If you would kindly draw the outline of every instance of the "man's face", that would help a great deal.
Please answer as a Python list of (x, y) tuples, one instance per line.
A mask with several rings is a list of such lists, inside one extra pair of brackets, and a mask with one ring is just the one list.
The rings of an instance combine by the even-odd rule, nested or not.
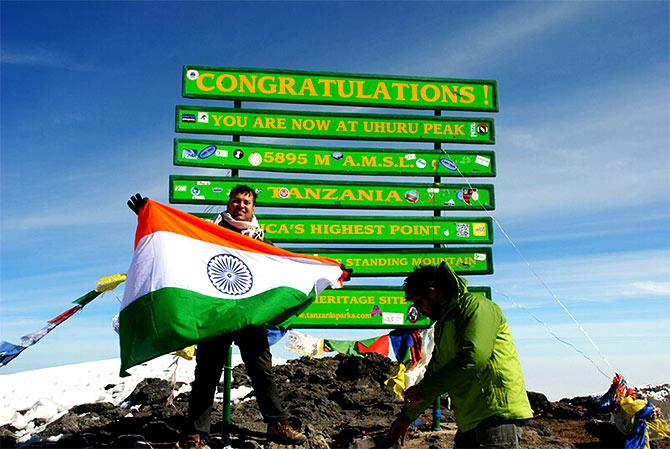
[(230, 197), (227, 210), (233, 218), (239, 221), (251, 221), (255, 212), (255, 207), (253, 195), (250, 193), (238, 193)]
[(440, 308), (441, 304), (441, 300), (435, 288), (430, 287), (425, 294), (412, 294), (407, 296), (407, 300), (413, 303), (422, 314), (432, 320), (437, 320), (439, 317)]

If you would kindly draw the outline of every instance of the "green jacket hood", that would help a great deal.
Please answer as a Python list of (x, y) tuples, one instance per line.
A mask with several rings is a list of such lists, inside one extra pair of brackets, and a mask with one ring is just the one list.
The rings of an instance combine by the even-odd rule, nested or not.
[[(453, 297), (459, 297), (464, 295), (468, 293), (467, 284), (468, 286), (468, 281), (462, 277), (456, 274), (454, 270), (446, 263), (442, 262), (439, 268), (443, 268), (446, 270), (446, 274), (447, 278), (455, 280), (457, 287), (457, 294)], [(455, 298), (451, 297), (449, 303), (453, 303), (452, 299)]]

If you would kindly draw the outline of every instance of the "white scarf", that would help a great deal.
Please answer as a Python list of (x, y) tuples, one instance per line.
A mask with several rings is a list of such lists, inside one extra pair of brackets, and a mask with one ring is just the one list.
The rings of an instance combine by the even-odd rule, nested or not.
[(238, 230), (242, 234), (257, 240), (264, 240), (264, 232), (261, 228), (254, 214), (251, 221), (243, 221), (234, 219), (227, 211), (220, 214), (214, 218), (213, 223), (219, 225), (223, 219), (231, 226)]

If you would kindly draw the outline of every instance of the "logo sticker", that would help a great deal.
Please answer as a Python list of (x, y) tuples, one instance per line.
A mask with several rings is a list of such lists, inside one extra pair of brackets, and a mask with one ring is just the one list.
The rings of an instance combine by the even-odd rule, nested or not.
[(383, 313), (382, 316), (382, 324), (397, 325), (402, 325), (404, 317), (402, 313)]
[(220, 157), (227, 158), (228, 156), (228, 152), (229, 151), (225, 150), (218, 149), (217, 151), (216, 149), (215, 155), (216, 157)]
[(425, 168), (427, 164), (425, 160), (423, 159), (417, 159), (415, 163), (416, 166), (420, 169), (421, 169)]
[(187, 186), (183, 185), (178, 185), (176, 186), (175, 187), (175, 192), (185, 192), (187, 190)]
[(206, 112), (199, 112), (198, 115), (198, 120), (197, 118), (198, 123), (209, 123), (209, 114)]
[(212, 183), (209, 181), (203, 180), (199, 180), (198, 182), (197, 180), (197, 185), (201, 186), (202, 185), (209, 185)]
[(193, 122), (193, 124), (196, 120), (195, 114), (189, 113), (182, 113), (182, 114), (181, 118), (182, 122)]
[(201, 190), (197, 187), (195, 186), (191, 188), (191, 193), (194, 197), (195, 196), (199, 195), (200, 191)]
[(476, 188), (464, 188), (459, 192), (457, 192), (457, 199), (464, 202), (469, 205), (471, 205), (471, 200), (478, 201), (479, 195)]
[(405, 193), (405, 197), (406, 201), (412, 204), (416, 203), (419, 199), (419, 195), (418, 191), (414, 190), (410, 190)]
[(331, 154), (331, 155), (334, 160), (341, 160), (343, 157), (343, 153), (339, 151), (336, 151)]
[(213, 193), (221, 193), (223, 192), (223, 188), (219, 187), (213, 187), (212, 190)]
[(250, 154), (248, 160), (250, 165), (253, 166), (257, 166), (261, 164), (263, 160), (261, 154), (256, 152)]
[(416, 159), (416, 155), (412, 153), (410, 154), (406, 154), (404, 157), (405, 159), (409, 161), (414, 160)]
[(199, 74), (199, 73), (197, 70), (191, 69), (187, 71), (187, 78), (192, 81), (196, 80), (198, 78)]
[[(446, 206), (453, 206), (455, 205), (455, 201), (452, 199), (451, 199), (443, 204)], [(458, 197), (458, 194), (457, 195)]]
[(383, 314), (381, 310), (378, 305), (375, 305), (370, 313), (371, 316), (377, 316), (375, 315), (383, 316)]
[(490, 164), (490, 159), (486, 157), (479, 155), (477, 155), (475, 159), (475, 163), (483, 166), (488, 167)]
[(253, 285), (253, 276), (248, 266), (239, 258), (230, 254), (223, 253), (215, 256), (210, 259), (207, 265), (207, 274), (211, 283), (216, 289), (225, 294), (236, 296), (242, 295), (250, 291)]
[(458, 166), (452, 160), (445, 158), (440, 158), (439, 163), (446, 169), (452, 171), (456, 171), (458, 170)]
[(481, 236), (486, 236), (486, 232), (487, 228), (485, 223), (473, 223), (473, 232), (474, 236), (483, 237)]
[(480, 134), (484, 134), (488, 133), (489, 129), (487, 124), (483, 123), (481, 123), (477, 125), (477, 132)]
[(197, 150), (188, 148), (184, 148), (183, 150), (182, 148), (182, 158), (187, 159), (197, 159)]
[(210, 145), (200, 150), (198, 157), (200, 159), (206, 159), (213, 155), (217, 150), (217, 149), (216, 145)]
[(421, 314), (420, 313), (416, 306), (412, 304), (408, 308), (406, 314), (407, 319), (410, 323), (414, 324), (415, 323), (419, 320)]
[(244, 152), (240, 149), (236, 149), (233, 153), (233, 155), (236, 159), (240, 159), (244, 156)]
[(282, 187), (278, 192), (279, 196), (284, 199), (288, 198), (290, 196), (290, 192), (288, 188)]

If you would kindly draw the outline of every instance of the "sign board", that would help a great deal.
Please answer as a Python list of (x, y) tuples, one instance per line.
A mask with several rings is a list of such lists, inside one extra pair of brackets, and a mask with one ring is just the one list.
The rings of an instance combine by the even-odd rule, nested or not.
[(292, 251), (303, 254), (317, 255), (333, 259), (354, 270), (352, 276), (405, 276), (413, 272), (415, 267), (423, 265), (438, 265), (444, 261), (452, 267), (457, 274), (470, 275), (493, 274), (493, 265), (491, 247), (478, 247), (473, 249), (469, 248), (456, 248), (434, 249), (427, 248), (417, 249), (318, 249), (292, 248)]
[[(283, 324), (292, 328), (426, 328), (432, 323), (428, 318), (409, 311), (410, 303), (406, 302), (403, 289), (399, 287), (381, 286), (351, 286), (336, 290), (326, 289), (310, 306), (297, 316)], [(490, 287), (469, 287), (468, 291), (491, 299)]]
[(257, 206), (282, 207), (389, 209), (442, 210), (494, 210), (494, 194), (493, 185), (489, 184), (466, 185), (462, 184), (404, 183), (376, 183), (356, 181), (331, 181), (246, 178), (170, 175), (170, 202), (190, 204), (227, 204), (230, 190), (238, 184), (246, 184), (258, 191)]
[(356, 175), (472, 177), (493, 177), (496, 173), (494, 151), (481, 151), (471, 152), (460, 150), (439, 151), (387, 149), (381, 148), (351, 148), (296, 146), (246, 143), (216, 140), (182, 139), (174, 139), (174, 164), (179, 166), (305, 173), (349, 174)]
[(437, 110), (460, 110), (498, 112), (497, 82), (488, 80), (468, 80), (444, 78), (426, 78), (378, 75), (234, 68), (224, 68), (187, 65), (183, 70), (182, 95), (188, 98), (201, 98), (273, 102), (307, 103), (400, 108), (417, 108)]
[(451, 117), (441, 117), (418, 115), (393, 115), (261, 110), (178, 105), (176, 109), (176, 132), (193, 133), (302, 138), (370, 140), (418, 141), (481, 144), (491, 144), (495, 143), (493, 118)]
[[(488, 217), (400, 217), (368, 216), (364, 217), (352, 216), (280, 215), (257, 215), (258, 220), (265, 233), (266, 237), (274, 243), (379, 243), (422, 244), (493, 244), (492, 220)], [(194, 215), (207, 219), (213, 218), (216, 214), (195, 213)]]

